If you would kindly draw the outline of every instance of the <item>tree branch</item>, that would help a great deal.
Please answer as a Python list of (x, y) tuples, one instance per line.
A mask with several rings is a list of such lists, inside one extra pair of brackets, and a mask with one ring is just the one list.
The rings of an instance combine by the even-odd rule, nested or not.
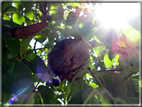
[(103, 70), (97, 71), (97, 73), (105, 71), (122, 71), (124, 69), (113, 69), (111, 70)]
[[(34, 44), (34, 50), (36, 46), (36, 44), (38, 40), (36, 39), (35, 43)], [(36, 55), (36, 51), (35, 49), (35, 53)]]

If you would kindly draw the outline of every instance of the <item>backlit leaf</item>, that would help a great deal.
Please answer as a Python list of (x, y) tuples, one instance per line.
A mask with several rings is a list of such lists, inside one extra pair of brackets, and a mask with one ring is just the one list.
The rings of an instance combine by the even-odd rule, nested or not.
[(3, 20), (7, 20), (10, 21), (12, 19), (8, 16), (4, 16), (3, 19)]
[(90, 85), (90, 86), (95, 89), (96, 88), (99, 86), (92, 82), (88, 84)]
[(116, 62), (115, 63), (118, 67), (119, 64), (118, 59), (119, 61), (119, 55), (117, 55), (112, 59), (112, 63)]
[[(83, 77), (85, 74), (86, 72), (87, 74), (87, 70), (82, 70), (82, 71), (77, 73), (73, 78), (71, 84), (71, 90), (70, 95), (73, 96), (79, 91), (83, 89)], [(77, 79), (78, 79), (78, 80), (77, 81)]]
[(126, 83), (128, 91), (127, 92), (127, 96), (130, 97), (135, 97), (139, 98), (139, 86), (138, 79), (131, 79), (128, 83), (127, 81), (127, 85)]
[(106, 71), (98, 73), (98, 77), (102, 83), (106, 88), (112, 95), (114, 97), (118, 97), (122, 98), (126, 97), (127, 92), (127, 88), (124, 80), (120, 75), (111, 71)]
[(22, 15), (18, 13), (14, 13), (12, 17), (13, 18), (13, 22), (18, 23), (16, 24), (22, 25), (25, 21), (24, 17)]
[(19, 10), (17, 11), (22, 11), (24, 7), (21, 2), (14, 2), (15, 7)]
[[(127, 38), (130, 42), (134, 43), (138, 43), (140, 39), (140, 33), (132, 27), (131, 26), (127, 24), (128, 25), (124, 28), (126, 29), (123, 29), (123, 33), (125, 34)], [(138, 45), (139, 44), (137, 44), (137, 45)]]
[(142, 89), (142, 80), (137, 81), (139, 82), (139, 85)]
[(93, 50), (95, 53), (95, 54), (99, 56), (101, 51), (104, 49), (104, 46), (96, 46), (98, 47), (94, 47)]
[(107, 53), (104, 57), (104, 62), (105, 66), (109, 69), (110, 68), (112, 68), (112, 64), (113, 64), (111, 60), (109, 58)]
[[(87, 104), (88, 101), (93, 97), (95, 97), (93, 96), (102, 92), (102, 91), (100, 87), (99, 87), (95, 89), (94, 88), (91, 92), (90, 90), (90, 93), (87, 97), (83, 104)], [(84, 92), (84, 94), (85, 94), (85, 93)]]
[(30, 9), (26, 9), (25, 12), (26, 17), (27, 17), (31, 20), (33, 20), (35, 16), (32, 10)]

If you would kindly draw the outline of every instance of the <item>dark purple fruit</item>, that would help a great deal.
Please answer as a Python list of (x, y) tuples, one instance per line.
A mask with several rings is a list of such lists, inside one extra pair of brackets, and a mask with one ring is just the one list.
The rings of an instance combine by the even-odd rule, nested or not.
[(132, 63), (130, 63), (130, 66), (134, 66), (134, 64)]
[(59, 86), (60, 82), (61, 82), (60, 79), (56, 79), (58, 78), (52, 80), (52, 84), (55, 86)]
[(53, 72), (54, 73), (60, 77), (61, 81), (64, 79), (67, 79), (70, 83), (72, 79), (75, 74), (81, 69), (88, 59), (89, 58), (89, 54), (88, 45), (81, 40), (79, 39), (66, 39), (64, 40), (63, 40), (56, 44), (54, 48), (51, 50), (49, 58), (49, 63), (51, 68)]

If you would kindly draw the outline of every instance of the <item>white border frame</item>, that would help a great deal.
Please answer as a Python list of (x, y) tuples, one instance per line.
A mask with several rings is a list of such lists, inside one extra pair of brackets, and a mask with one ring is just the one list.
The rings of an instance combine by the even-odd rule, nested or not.
[[(70, 104), (66, 105), (52, 104), (44, 104), (44, 106), (134, 106), (132, 107), (137, 106), (141, 106), (141, 89), (139, 86), (139, 104), (87, 104), (89, 105), (85, 104)], [(132, 2), (136, 3), (140, 3), (140, 11), (141, 9), (140, 15), (141, 19), (140, 17), (140, 25), (142, 25), (141, 20), (142, 16), (141, 11), (142, 13), (142, 1), (140, 0), (116, 0), (117, 1), (111, 0), (100, 0), (102, 1), (96, 0), (90, 0), (88, 1), (95, 2), (109, 2), (109, 3), (113, 2), (115, 3), (120, 2), (124, 3), (126, 2), (130, 3), (128, 2), (132, 3)], [(38, 1), (39, 2), (45, 2), (43, 1), (50, 2), (62, 2), (62, 0), (22, 0), (20, 1), (29, 2), (34, 2)], [(1, 40), (0, 47), (0, 76), (2, 76), (2, 65), (1, 67), (2, 63), (2, 55), (1, 51), (2, 52), (1, 48), (2, 44), (1, 45), (2, 41), (2, 35), (1, 33), (0, 42)], [(9, 106), (19, 106), (17, 107), (22, 106), (43, 106), (43, 104), (13, 104)], [(139, 58), (139, 71), (140, 69), (139, 76), (139, 80), (141, 80), (141, 61)], [(0, 7), (2, 7), (2, 2), (4, 2), (13, 1), (13, 0), (0, 0)], [(2, 26), (2, 8), (0, 8), (0, 18), (1, 16), (0, 25)], [(141, 50), (141, 43), (142, 39), (140, 36), (139, 46), (140, 44), (140, 48)], [(0, 92), (0, 102), (2, 99), (2, 93)], [(141, 57), (141, 51), (140, 49), (139, 51), (140, 59)], [(141, 26), (139, 27), (140, 29), (140, 35), (142, 34), (141, 30)], [(0, 79), (0, 86), (2, 86), (2, 83)], [(80, 0), (81, 2), (85, 2), (85, 0)], [(70, 1), (76, 1), (74, 0), (68, 0), (68, 1), (72, 2)], [(0, 87), (0, 91), (3, 89), (2, 88), (2, 87)], [(18, 1), (17, 2), (21, 0), (15, 0), (14, 1)], [(0, 32), (3, 30), (1, 30), (2, 28), (1, 26)]]

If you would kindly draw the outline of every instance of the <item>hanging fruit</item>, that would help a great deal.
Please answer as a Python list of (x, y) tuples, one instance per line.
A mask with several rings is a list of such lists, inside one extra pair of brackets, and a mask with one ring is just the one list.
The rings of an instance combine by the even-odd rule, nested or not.
[(40, 22), (42, 23), (38, 23), (30, 25), (20, 28), (14, 28), (9, 30), (8, 33), (10, 36), (16, 39), (26, 39), (31, 38), (43, 31), (48, 25), (48, 23), (46, 22)]
[(66, 39), (64, 40), (63, 40), (57, 43), (53, 49), (51, 50), (50, 54), (49, 63), (51, 68), (54, 73), (60, 77), (61, 81), (64, 79), (67, 79), (70, 83), (73, 77), (84, 65), (89, 58), (89, 54), (88, 45), (86, 43), (79, 39)]

